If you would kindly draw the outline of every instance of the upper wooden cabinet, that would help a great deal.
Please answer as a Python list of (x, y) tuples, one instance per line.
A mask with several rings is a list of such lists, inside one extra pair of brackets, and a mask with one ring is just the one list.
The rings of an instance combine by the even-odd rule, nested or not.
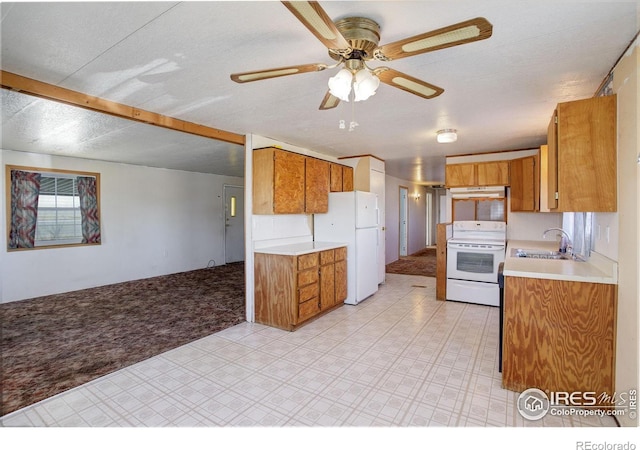
[(508, 186), (510, 182), (509, 161), (495, 161), (491, 162), (476, 163), (477, 177), (477, 186)]
[(617, 210), (617, 197), (616, 96), (612, 95), (562, 103), (558, 104), (549, 125), (548, 134), (548, 201), (550, 210), (560, 212), (568, 211), (577, 212), (613, 212)]
[(509, 169), (509, 161), (491, 161), (489, 162), (452, 164), (445, 165), (445, 184), (447, 188), (456, 187), (495, 186), (507, 186), (510, 184)]
[(345, 192), (354, 191), (354, 171), (352, 167), (346, 166), (342, 166), (342, 191)]
[(330, 163), (330, 192), (342, 192), (353, 191), (353, 168), (351, 167), (335, 163)]
[[(276, 148), (269, 147), (253, 150), (253, 214), (301, 214), (326, 213), (328, 209), (328, 196), (332, 182), (333, 164), (327, 161)], [(342, 190), (353, 190), (353, 170), (349, 167), (337, 165), (340, 170), (341, 179), (340, 184)]]
[(539, 156), (530, 156), (528, 157), (515, 159), (510, 161), (510, 208), (512, 212), (531, 212), (540, 210), (540, 179)]
[(305, 205), (305, 156), (295, 153), (273, 148), (253, 150), (253, 214), (291, 214), (304, 213)]
[(445, 181), (446, 187), (460, 187), (475, 186), (476, 180), (476, 173), (475, 164), (471, 163), (467, 164), (450, 164), (445, 166)]
[(305, 160), (306, 171), (305, 178), (305, 202), (304, 213), (324, 213), (328, 212), (328, 196), (330, 188), (330, 162), (319, 159), (307, 157)]

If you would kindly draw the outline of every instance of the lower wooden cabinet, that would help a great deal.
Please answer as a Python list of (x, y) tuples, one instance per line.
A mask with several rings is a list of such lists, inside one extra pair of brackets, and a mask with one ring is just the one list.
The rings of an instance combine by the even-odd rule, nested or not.
[(436, 229), (437, 229), (436, 236), (436, 300), (446, 300), (446, 284), (447, 280), (446, 276), (447, 260), (447, 245), (448, 233), (447, 228), (451, 229), (451, 223), (438, 223)]
[(293, 330), (308, 321), (343, 304), (347, 296), (347, 258), (346, 246), (300, 255), (284, 255), (264, 253), (255, 253), (255, 322), (287, 330)]
[(607, 284), (517, 277), (505, 277), (503, 353), (503, 388), (520, 392), (530, 388), (537, 388), (547, 392), (595, 392), (597, 397), (603, 393), (614, 395), (616, 295), (616, 285)]

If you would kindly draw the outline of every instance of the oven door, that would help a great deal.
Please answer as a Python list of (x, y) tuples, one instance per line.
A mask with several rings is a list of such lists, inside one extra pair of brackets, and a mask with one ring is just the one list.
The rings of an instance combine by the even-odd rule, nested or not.
[(447, 254), (447, 279), (454, 279), (494, 283), (498, 283), (498, 268), (500, 263), (504, 262), (505, 250), (505, 246), (500, 244), (462, 243), (453, 243), (449, 242)]

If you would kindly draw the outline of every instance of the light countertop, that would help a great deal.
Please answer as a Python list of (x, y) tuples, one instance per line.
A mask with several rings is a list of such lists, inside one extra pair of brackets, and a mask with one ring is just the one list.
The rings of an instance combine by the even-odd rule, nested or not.
[(256, 253), (275, 254), (282, 255), (290, 255), (295, 256), (310, 253), (344, 247), (348, 244), (344, 243), (328, 242), (321, 242), (314, 241), (310, 242), (297, 243), (275, 246), (262, 248), (253, 250)]
[(555, 260), (511, 257), (512, 248), (547, 250), (552, 251), (558, 251), (558, 242), (548, 241), (532, 241), (510, 240), (507, 246), (503, 274), (509, 276), (583, 282), (611, 284), (617, 284), (617, 262), (593, 251), (590, 257), (586, 262), (570, 260)]

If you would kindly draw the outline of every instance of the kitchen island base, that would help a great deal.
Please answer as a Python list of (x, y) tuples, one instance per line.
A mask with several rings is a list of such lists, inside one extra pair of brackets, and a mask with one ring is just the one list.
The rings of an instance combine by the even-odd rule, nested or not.
[[(521, 392), (529, 388), (537, 388), (547, 392), (595, 392), (597, 396), (604, 394), (613, 395), (614, 389), (616, 302), (616, 284), (607, 284), (506, 276), (505, 280), (504, 303), (503, 383), (505, 389)], [(598, 406), (611, 406), (599, 401)]]
[(293, 255), (286, 254), (256, 253), (254, 261), (255, 271), (255, 321), (262, 324), (291, 331), (343, 305), (347, 295), (347, 247), (338, 248)]

